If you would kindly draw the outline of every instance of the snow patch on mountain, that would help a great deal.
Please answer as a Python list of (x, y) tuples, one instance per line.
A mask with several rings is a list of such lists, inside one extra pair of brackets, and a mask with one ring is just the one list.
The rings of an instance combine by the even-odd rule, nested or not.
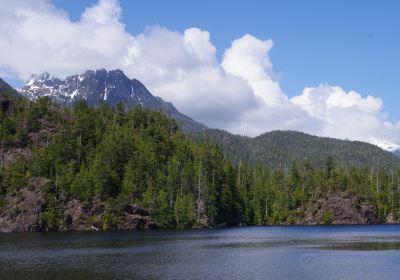
[(400, 155), (400, 146), (399, 144), (391, 143), (391, 142), (374, 139), (375, 140), (370, 141), (370, 143), (379, 147), (384, 150), (394, 153), (398, 155)]
[(54, 101), (66, 106), (70, 106), (76, 101), (82, 99), (86, 100), (89, 106), (94, 106), (98, 104), (102, 101), (111, 106), (113, 106), (120, 102), (129, 107), (141, 106), (145, 108), (161, 110), (176, 120), (184, 130), (197, 131), (204, 131), (206, 127), (181, 113), (170, 103), (166, 102), (160, 98), (152, 95), (142, 83), (135, 79), (129, 79), (120, 69), (108, 71), (104, 69), (98, 70), (89, 70), (82, 74), (78, 75), (69, 76), (64, 79), (57, 78), (46, 72), (39, 75), (32, 75), (23, 87), (18, 90), (21, 94), (32, 100), (34, 100), (40, 97), (48, 96)]

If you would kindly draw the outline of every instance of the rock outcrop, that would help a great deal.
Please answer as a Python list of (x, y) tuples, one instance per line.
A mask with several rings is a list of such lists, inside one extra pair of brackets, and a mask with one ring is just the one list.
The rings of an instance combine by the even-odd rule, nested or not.
[(363, 202), (357, 204), (354, 198), (343, 193), (338, 193), (336, 194), (332, 194), (325, 199), (320, 200), (314, 205), (320, 205), (320, 207), (314, 207), (307, 209), (305, 218), (302, 224), (326, 224), (339, 225), (362, 224), (375, 224), (379, 223), (378, 213), (376, 207), (367, 203)]
[(47, 178), (30, 178), (27, 187), (5, 197), (3, 205), (0, 209), (0, 232), (33, 232), (54, 230), (59, 231), (94, 231), (117, 230), (145, 230), (155, 228), (155, 224), (147, 210), (136, 204), (127, 204), (123, 211), (114, 208), (108, 203), (101, 201), (99, 197), (95, 197), (89, 202), (85, 202), (74, 199), (69, 201), (59, 198), (55, 198), (55, 202), (58, 206), (56, 212), (46, 209), (47, 205), (43, 190), (48, 182)]
[(17, 193), (5, 196), (4, 205), (0, 212), (0, 232), (24, 232), (29, 231), (31, 232), (44, 231), (46, 226), (43, 223), (42, 214), (42, 207), (45, 202), (42, 191), (48, 181), (44, 178), (31, 178), (27, 187), (23, 188)]

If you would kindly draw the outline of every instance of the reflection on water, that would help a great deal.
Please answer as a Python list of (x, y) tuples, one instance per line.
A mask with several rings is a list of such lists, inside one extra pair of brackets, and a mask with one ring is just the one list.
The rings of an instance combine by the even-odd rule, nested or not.
[(256, 227), (208, 230), (101, 233), (52, 233), (6, 234), (0, 235), (0, 279), (285, 279), (400, 279), (400, 226), (339, 226), (337, 227)]
[(334, 243), (327, 245), (322, 246), (320, 247), (321, 249), (330, 250), (341, 250), (362, 251), (371, 251), (378, 250), (376, 251), (389, 250), (400, 250), (400, 241), (388, 241), (384, 242), (347, 242), (343, 244), (341, 243)]

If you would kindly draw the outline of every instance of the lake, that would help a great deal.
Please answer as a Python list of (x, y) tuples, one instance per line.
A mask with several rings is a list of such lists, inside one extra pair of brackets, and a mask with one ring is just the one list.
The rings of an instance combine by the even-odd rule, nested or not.
[(105, 232), (83, 233), (26, 233), (0, 234), (0, 279), (193, 279), (296, 279), (346, 279), (383, 280), (400, 278), (400, 226), (340, 226), (324, 227), (320, 226), (278, 227), (254, 227), (180, 231), (176, 230), (157, 230), (145, 232)]

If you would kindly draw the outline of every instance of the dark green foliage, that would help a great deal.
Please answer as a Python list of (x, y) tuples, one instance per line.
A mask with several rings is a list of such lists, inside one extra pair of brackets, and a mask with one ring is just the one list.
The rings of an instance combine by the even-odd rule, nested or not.
[[(207, 143), (195, 144), (179, 131), (175, 122), (157, 111), (144, 110), (139, 107), (127, 110), (120, 103), (113, 109), (102, 104), (97, 107), (88, 107), (84, 101), (79, 101), (70, 108), (63, 108), (51, 103), (48, 98), (39, 98), (34, 103), (18, 97), (13, 104), (11, 111), (2, 117), (0, 123), (3, 134), (3, 148), (15, 152), (20, 149), (23, 155), (8, 162), (0, 181), (2, 193), (13, 193), (27, 186), (27, 180), (31, 177), (44, 177), (50, 181), (46, 190), (46, 203), (44, 210), (43, 221), (49, 229), (56, 229), (62, 220), (68, 220), (57, 207), (74, 199), (90, 202), (96, 196), (108, 205), (104, 211), (104, 229), (114, 229), (117, 222), (115, 215), (129, 203), (136, 203), (146, 208), (159, 227), (189, 227), (199, 225), (213, 225), (226, 220), (232, 223), (238, 215), (238, 208), (235, 179), (235, 171), (229, 162), (225, 160), (217, 148)], [(19, 132), (23, 127), (27, 133), (27, 138), (22, 139)]]
[(0, 78), (0, 94), (16, 94), (16, 90), (13, 89), (13, 88)]
[(182, 196), (178, 196), (175, 202), (174, 210), (175, 214), (176, 224), (177, 222), (177, 228), (187, 228), (192, 226), (195, 222), (195, 216), (194, 211), (195, 207), (194, 204), (193, 197), (189, 195), (184, 195)]
[[(240, 160), (253, 163), (263, 164), (273, 168), (290, 168), (293, 161), (300, 163), (306, 160), (310, 162), (314, 167), (321, 168), (325, 167), (326, 160), (330, 158), (334, 159), (336, 164), (342, 167), (349, 167), (370, 168), (380, 165), (381, 168), (398, 168), (400, 165), (400, 158), (389, 152), (384, 151), (376, 146), (362, 142), (312, 136), (300, 132), (290, 131), (275, 131), (263, 134), (257, 137), (253, 138), (231, 134), (225, 131), (212, 129), (206, 132), (206, 137), (210, 139), (219, 146), (225, 156), (231, 159), (236, 163)], [(205, 137), (203, 134), (194, 137), (201, 139)]]
[[(176, 123), (159, 112), (137, 108), (127, 110), (120, 104), (113, 108), (101, 104), (96, 107), (90, 107), (82, 100), (70, 108), (62, 108), (44, 97), (32, 102), (20, 97), (8, 95), (12, 106), (0, 114), (1, 150), (0, 183), (0, 211), (7, 195), (12, 195), (27, 187), (30, 179), (37, 177), (46, 178), (46, 186), (44, 190), (43, 223), (47, 228), (57, 230), (61, 225), (72, 223), (71, 217), (64, 213), (64, 206), (73, 200), (89, 204), (100, 199), (103, 206), (101, 229), (108, 230), (115, 229), (128, 204), (138, 204), (146, 209), (159, 227), (168, 228), (182, 228), (244, 223), (261, 225), (302, 223), (309, 209), (319, 210), (321, 201), (337, 193), (352, 199), (359, 208), (367, 203), (377, 209), (380, 220), (384, 222), (390, 212), (397, 219), (400, 214), (400, 173), (396, 159), (370, 145), (353, 142), (315, 138), (304, 134), (291, 132), (276, 132), (251, 139), (218, 132), (218, 142), (226, 156), (213, 143), (217, 136), (213, 136), (211, 140), (193, 141), (179, 131)], [(333, 222), (333, 212), (328, 211), (318, 218), (320, 223), (329, 224)], [(375, 164), (371, 163), (371, 158), (376, 159)]]
[(331, 210), (329, 211), (324, 213), (321, 218), (320, 223), (320, 224), (324, 225), (328, 225), (332, 224), (333, 220), (333, 211)]
[(15, 159), (9, 167), (4, 177), (3, 182), (4, 189), (8, 192), (12, 192), (17, 191), (23, 187), (25, 187), (27, 183), (27, 169), (28, 171), (27, 163), (22, 157), (18, 157), (20, 158)]

